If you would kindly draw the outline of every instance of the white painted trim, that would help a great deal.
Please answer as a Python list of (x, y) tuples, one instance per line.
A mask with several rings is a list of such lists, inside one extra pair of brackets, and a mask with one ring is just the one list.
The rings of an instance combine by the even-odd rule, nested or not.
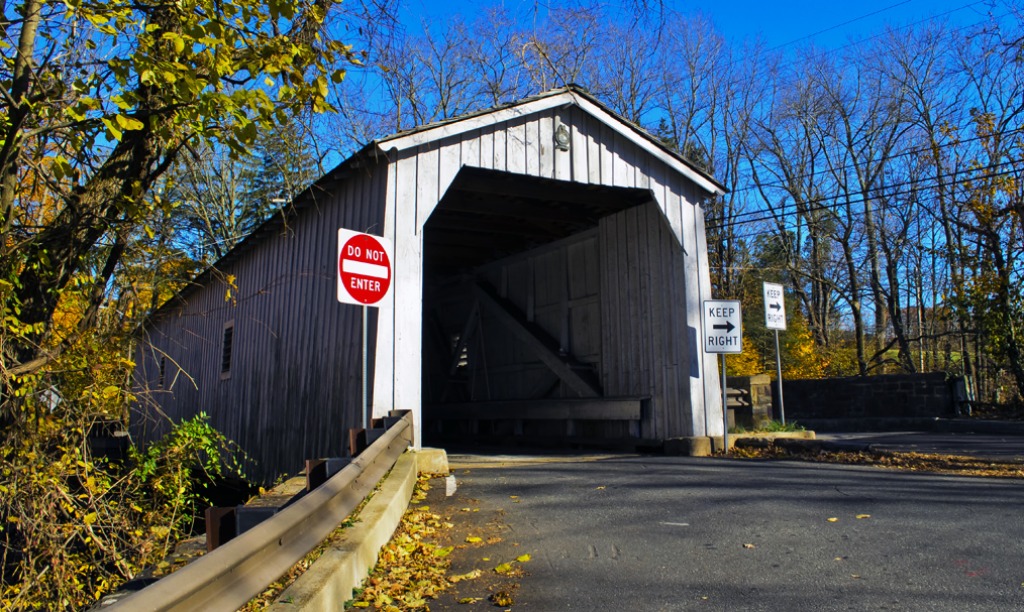
[(725, 194), (724, 190), (684, 163), (623, 122), (619, 120), (588, 100), (584, 98), (569, 94), (573, 96), (573, 101), (582, 109), (598, 118), (618, 133), (667, 165), (713, 194), (718, 195)]
[(538, 99), (527, 103), (490, 112), (443, 124), (433, 128), (428, 128), (405, 135), (400, 135), (379, 141), (378, 145), (381, 150), (397, 149), (401, 151), (430, 142), (461, 134), (518, 118), (574, 102), (568, 91), (550, 97)]
[(454, 121), (423, 130), (378, 141), (377, 146), (382, 151), (396, 149), (400, 151), (486, 127), (568, 104), (573, 104), (590, 114), (639, 147), (700, 186), (705, 190), (716, 195), (725, 194), (724, 190), (706, 177), (657, 145), (651, 139), (589, 100), (570, 91), (560, 93), (522, 104)]

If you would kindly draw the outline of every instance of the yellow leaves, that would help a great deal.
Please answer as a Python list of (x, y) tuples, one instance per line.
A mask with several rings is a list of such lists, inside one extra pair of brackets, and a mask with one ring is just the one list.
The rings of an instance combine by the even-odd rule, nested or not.
[(184, 51), (185, 45), (185, 41), (179, 34), (172, 32), (164, 32), (161, 37), (164, 40), (170, 42), (176, 54), (180, 54)]
[(476, 597), (465, 597), (458, 600), (458, 604), (475, 604), (481, 601), (484, 598)]
[(483, 575), (483, 571), (479, 569), (475, 569), (467, 573), (452, 576), (448, 579), (453, 583), (457, 583), (469, 580), (474, 580), (479, 578)]
[(857, 519), (864, 519), (871, 518), (871, 514), (858, 514), (854, 517)]
[(91, 525), (95, 523), (98, 518), (98, 514), (95, 512), (90, 512), (83, 517), (82, 520), (85, 525)]
[(840, 520), (836, 517), (830, 517), (826, 519), (828, 521), (826, 522), (835, 523), (839, 521)]
[[(451, 585), (445, 574), (450, 564), (450, 555), (455, 550), (454, 546), (439, 547), (428, 542), (428, 537), (435, 535), (443, 523), (439, 515), (427, 512), (429, 506), (421, 506), (407, 511), (395, 536), (381, 551), (378, 561), (357, 601), (348, 605), (358, 608), (372, 607), (381, 610), (405, 610), (426, 608), (427, 600)], [(427, 486), (425, 479), (418, 482), (412, 499), (419, 502), (424, 501)], [(473, 575), (466, 575), (462, 579), (473, 579)]]
[(161, 525), (155, 525), (150, 527), (150, 532), (155, 536), (159, 538), (163, 538), (168, 536), (170, 532), (169, 526)]
[(531, 556), (528, 554), (523, 554), (516, 558), (515, 560), (500, 564), (493, 569), (495, 573), (503, 575), (516, 575), (521, 571), (514, 565), (517, 563), (525, 563), (531, 561)]
[(514, 604), (513, 598), (510, 592), (505, 590), (500, 590), (491, 595), (490, 600), (497, 606), (510, 606)]
[(119, 127), (125, 131), (135, 131), (144, 129), (144, 124), (137, 119), (121, 114), (117, 114), (115, 119)]
[(235, 302), (238, 289), (236, 282), (236, 276), (229, 274), (224, 277), (224, 281), (227, 286), (225, 293), (225, 302)]
[(107, 129), (107, 136), (111, 139), (121, 141), (123, 134), (121, 129), (110, 118), (104, 117), (100, 120)]
[(480, 537), (476, 536), (468, 536), (465, 540), (467, 543), (474, 544), (482, 542), (484, 540)]

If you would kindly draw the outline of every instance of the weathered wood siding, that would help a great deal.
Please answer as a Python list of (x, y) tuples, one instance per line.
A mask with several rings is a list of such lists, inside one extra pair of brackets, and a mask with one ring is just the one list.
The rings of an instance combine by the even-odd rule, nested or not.
[[(567, 92), (382, 140), (363, 152), (381, 151), (376, 161), (361, 155), (327, 178), (338, 179), (286, 223), (249, 240), (200, 286), (186, 292), (183, 303), (163, 311), (140, 347), (138, 377), (159, 413), (176, 420), (206, 411), (214, 423), (260, 462), (259, 476), (266, 477), (295, 469), (304, 458), (343, 453), (344, 429), (360, 424), (360, 308), (336, 303), (336, 231), (342, 227), (383, 235), (394, 243), (393, 292), (371, 316), (371, 395), (376, 416), (396, 408), (414, 411), (417, 443), (420, 439), (424, 371), (443, 372), (449, 364), (424, 364), (424, 226), (462, 168), (477, 168), (575, 183), (646, 190), (651, 203), (605, 217), (595, 229), (500, 264), (493, 279), (502, 295), (516, 303), (578, 359), (596, 370), (605, 395), (651, 396), (640, 434), (654, 438), (722, 432), (716, 361), (698, 349), (701, 301), (711, 297), (702, 213), (696, 204), (717, 186), (688, 169), (590, 101)], [(493, 398), (545, 394), (561, 382), (547, 374), (531, 354), (511, 341), (488, 346)], [(231, 376), (221, 377), (220, 366), (224, 325), (234, 324)], [(553, 136), (560, 122), (570, 130), (570, 150), (557, 150)], [(484, 337), (500, 337), (496, 324), (484, 318)], [(432, 342), (445, 343), (444, 332), (431, 322)], [(468, 300), (446, 313), (467, 317)], [(231, 299), (225, 300), (228, 276), (235, 278)], [(569, 396), (560, 385), (553, 394)], [(158, 428), (161, 417), (146, 424)], [(532, 367), (537, 377), (522, 375)]]
[[(349, 170), (349, 176), (331, 192), (306, 203), (297, 216), (252, 245), (217, 272), (219, 280), (191, 290), (180, 307), (166, 310), (149, 329), (140, 347), (139, 383), (152, 395), (142, 398), (143, 408), (153, 399), (163, 414), (176, 421), (205, 410), (217, 428), (236, 441), (258, 462), (257, 476), (266, 479), (298, 469), (306, 458), (344, 455), (347, 428), (360, 425), (361, 382), (360, 369), (361, 308), (336, 302), (337, 229), (341, 227), (372, 231), (382, 225), (386, 174), (365, 166)], [(227, 321), (234, 321), (232, 360), (229, 377), (221, 378), (223, 327)], [(145, 425), (152, 430), (166, 420), (149, 410)], [(160, 383), (160, 358), (165, 361), (162, 389)], [(235, 288), (223, 281), (233, 274)]]
[[(633, 299), (607, 304), (617, 316), (641, 317), (652, 312), (667, 322), (671, 317), (683, 343), (699, 339), (701, 300), (711, 298), (701, 211), (697, 205), (703, 190), (600, 120), (575, 105), (548, 109), (433, 141), (392, 153), (383, 234), (394, 241), (396, 254), (395, 291), (381, 309), (376, 360), (381, 375), (375, 377), (374, 410), (377, 415), (393, 408), (420, 410), (421, 391), (423, 263), (423, 227), (461, 168), (472, 167), (589, 184), (648, 189), (665, 226), (657, 226), (648, 212), (626, 216), (614, 228), (601, 226), (604, 239), (616, 241), (615, 264), (629, 281), (629, 290), (661, 300), (656, 304), (642, 304)], [(612, 388), (630, 388), (662, 398), (652, 409), (657, 413), (648, 422), (652, 435), (704, 435), (707, 420), (710, 434), (721, 433), (721, 419), (704, 411), (719, 411), (716, 362), (681, 346), (649, 346), (645, 344), (664, 340), (618, 333), (603, 337), (601, 349), (604, 353), (624, 349), (623, 342), (639, 343), (645, 359), (631, 362), (645, 371), (626, 375), (627, 364), (605, 367), (603, 372), (618, 378)], [(555, 149), (553, 137), (557, 123), (566, 124), (572, 143), (568, 152)], [(674, 279), (667, 289), (654, 290), (650, 285)], [(648, 245), (648, 231), (654, 231), (658, 242)], [(602, 283), (614, 280), (604, 274)]]
[(602, 382), (607, 396), (651, 396), (651, 410), (645, 415), (641, 425), (642, 437), (660, 439), (691, 434), (696, 414), (689, 408), (703, 398), (703, 390), (697, 382), (701, 372), (699, 350), (693, 341), (699, 336), (688, 324), (685, 256), (657, 207), (653, 203), (627, 210), (602, 220), (600, 228), (601, 299), (603, 346), (610, 348), (602, 354)]
[[(525, 315), (526, 320), (537, 325), (558, 343), (559, 349), (574, 356), (577, 360), (598, 370), (601, 358), (600, 286), (597, 231), (590, 231), (489, 266), (481, 272), (484, 280)], [(482, 336), (475, 349), (482, 349), (487, 378), (477, 377), (473, 386), (473, 399), (496, 400), (538, 399), (544, 397), (578, 397), (534, 353), (517, 340), (486, 308), (482, 314)]]

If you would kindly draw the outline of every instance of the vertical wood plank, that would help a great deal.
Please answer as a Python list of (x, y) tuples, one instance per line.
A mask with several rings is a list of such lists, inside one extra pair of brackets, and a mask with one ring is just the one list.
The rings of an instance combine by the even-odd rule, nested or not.
[(560, 180), (568, 181), (572, 180), (573, 146), (574, 135), (569, 110), (564, 109), (555, 113), (553, 117), (553, 127), (557, 129), (557, 125), (564, 125), (569, 132), (570, 136), (570, 149), (567, 151), (561, 151), (554, 147), (554, 133), (550, 136), (552, 145), (554, 158), (554, 178)]
[(481, 130), (475, 130), (470, 133), (463, 136), (461, 140), (461, 154), (456, 165), (456, 172), (458, 167), (464, 165), (472, 167), (480, 167), (481, 150)]
[(503, 129), (493, 132), (493, 169), (505, 172), (508, 168), (507, 159), (507, 150), (508, 146), (507, 142), (508, 132)]
[(587, 116), (574, 107), (565, 111), (570, 121), (571, 148), (568, 153), (571, 160), (571, 180), (582, 183), (590, 183), (588, 158), (591, 140), (588, 136), (587, 121)]
[(545, 178), (555, 178), (555, 172), (556, 154), (561, 153), (555, 150), (554, 133), (554, 127), (556, 119), (554, 113), (544, 113), (539, 115), (537, 120), (538, 132), (538, 140), (537, 145), (539, 156), (539, 162), (538, 175)]
[(601, 122), (600, 127), (600, 150), (599, 177), (598, 184), (614, 185), (614, 153), (612, 149), (614, 142), (615, 133), (612, 129)]
[[(382, 415), (395, 408), (394, 385), (395, 354), (394, 347), (395, 339), (396, 293), (393, 289), (389, 296), (382, 301), (378, 308), (378, 321), (376, 330), (373, 391), (373, 415)], [(389, 164), (383, 236), (396, 244), (396, 227), (400, 216), (414, 215), (416, 160), (415, 156), (405, 156)], [(398, 270), (404, 265), (396, 260), (393, 264), (393, 279), (397, 279)], [(400, 205), (404, 208), (401, 214), (396, 210)]]
[(586, 123), (586, 127), (588, 154), (588, 162), (587, 175), (589, 184), (601, 184), (602, 176), (602, 159), (604, 156), (604, 150), (602, 146), (602, 134), (603, 124), (599, 123), (588, 116), (584, 121)]
[(542, 145), (539, 138), (541, 117), (535, 115), (525, 122), (525, 173), (534, 176), (540, 176), (541, 161), (542, 153), (541, 149)]
[(510, 124), (506, 132), (506, 148), (507, 152), (506, 163), (506, 168), (508, 172), (522, 174), (526, 172), (527, 168), (526, 164), (527, 148), (527, 132), (526, 125), (521, 121), (515, 124)]
[(494, 169), (494, 128), (486, 128), (481, 131), (479, 142), (479, 150), (480, 160), (479, 167), (487, 169)]

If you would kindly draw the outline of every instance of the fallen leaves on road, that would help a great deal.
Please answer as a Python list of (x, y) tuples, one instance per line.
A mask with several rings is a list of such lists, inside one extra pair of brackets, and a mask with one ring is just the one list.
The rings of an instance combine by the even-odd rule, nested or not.
[(513, 605), (514, 601), (511, 593), (503, 590), (502, 591), (498, 591), (491, 595), (490, 600), (497, 606), (509, 606)]
[(449, 578), (450, 582), (454, 583), (458, 583), (463, 581), (477, 579), (483, 575), (483, 571), (480, 569), (475, 569), (467, 573), (458, 575), (454, 575)]
[[(512, 606), (520, 579), (527, 574), (522, 565), (531, 561), (530, 553), (516, 555), (506, 547), (519, 547), (518, 543), (505, 541), (496, 531), (503, 529), (500, 510), (495, 519), (478, 518), (478, 501), (460, 496), (450, 502), (434, 500), (436, 515), (425, 502), (431, 489), (429, 477), (420, 477), (410, 507), (391, 540), (381, 552), (378, 563), (346, 609), (356, 608), (403, 612), (408, 611), (421, 612), (451, 604), (498, 606), (505, 608)], [(499, 549), (490, 551), (483, 547), (501, 544)], [(479, 554), (491, 552), (496, 561)], [(509, 496), (513, 503), (518, 502), (518, 496)], [(451, 518), (453, 514), (460, 516), (458, 522)], [(479, 562), (489, 565), (474, 568)], [(494, 510), (487, 510), (488, 518)]]
[(762, 448), (749, 447), (732, 449), (730, 457), (748, 459), (791, 459), (817, 462), (875, 466), (880, 468), (920, 472), (929, 472), (970, 476), (1014, 478), (1024, 478), (1024, 465), (1012, 462), (997, 462), (972, 457), (908, 452), (877, 451), (873, 452), (827, 451), (823, 450), (803, 451), (793, 448), (772, 445)]
[[(354, 599), (349, 605), (355, 608), (366, 608), (404, 610), (428, 610), (427, 601), (451, 586), (452, 582), (445, 576), (451, 563), (449, 555), (454, 550), (453, 546), (442, 547), (428, 541), (442, 530), (450, 528), (451, 523), (445, 523), (439, 515), (429, 512), (429, 506), (413, 506), (405, 514), (391, 541), (381, 550), (377, 564)], [(430, 487), (428, 477), (419, 477), (413, 497), (413, 504), (422, 501)]]

